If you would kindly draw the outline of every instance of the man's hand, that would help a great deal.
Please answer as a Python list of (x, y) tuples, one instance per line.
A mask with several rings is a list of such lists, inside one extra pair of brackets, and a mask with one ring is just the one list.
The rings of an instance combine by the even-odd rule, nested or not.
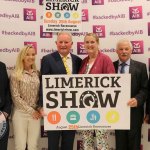
[(138, 104), (136, 99), (135, 98), (131, 98), (127, 103), (128, 106), (133, 107), (137, 107), (137, 103)]
[(144, 123), (148, 123), (149, 121), (149, 115), (147, 113), (146, 116), (144, 118)]

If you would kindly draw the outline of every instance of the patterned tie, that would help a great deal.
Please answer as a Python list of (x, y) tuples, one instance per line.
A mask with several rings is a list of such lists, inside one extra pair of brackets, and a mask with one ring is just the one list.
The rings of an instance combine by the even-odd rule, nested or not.
[(120, 73), (123, 73), (121, 74), (125, 73), (125, 66), (128, 65), (124, 62), (120, 64), (121, 66)]
[(62, 60), (64, 64), (66, 71), (67, 74), (71, 74), (71, 72), (67, 64), (67, 57), (63, 57)]

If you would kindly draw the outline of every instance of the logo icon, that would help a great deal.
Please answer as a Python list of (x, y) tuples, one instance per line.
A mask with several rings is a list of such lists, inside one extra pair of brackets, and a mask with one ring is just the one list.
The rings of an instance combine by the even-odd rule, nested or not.
[(104, 0), (92, 0), (92, 5), (104, 5)]
[(48, 12), (45, 14), (47, 18), (51, 18), (52, 17), (52, 13), (50, 12)]
[(84, 42), (77, 42), (77, 54), (82, 55), (88, 54), (87, 53), (84, 47)]
[(56, 18), (60, 18), (61, 17), (61, 13), (60, 12), (56, 12), (55, 15)]
[(88, 9), (83, 9), (82, 12), (82, 20), (83, 22), (88, 21)]
[(75, 12), (72, 14), (72, 15), (74, 19), (80, 18), (79, 17), (79, 13)]
[(43, 32), (43, 26), (40, 26), (40, 38), (52, 38), (52, 32)]
[[(98, 98), (94, 92), (92, 91), (85, 91), (85, 93), (84, 91), (80, 97), (80, 107), (89, 106), (90, 108), (93, 107), (97, 106), (98, 102)], [(87, 72), (88, 67), (87, 65), (85, 72)]]
[(106, 116), (106, 120), (110, 123), (117, 123), (119, 121), (120, 117), (118, 112), (114, 110), (111, 110), (107, 112)]
[(75, 123), (79, 122), (80, 118), (80, 116), (78, 112), (74, 111), (70, 111), (67, 115), (66, 117), (67, 121), (71, 124), (75, 124)]
[(24, 8), (24, 20), (27, 21), (36, 21), (36, 9), (32, 9)]
[(150, 36), (150, 22), (148, 22), (148, 36)]
[(39, 0), (39, 5), (43, 5), (44, 0)]
[(144, 48), (143, 44), (144, 46), (143, 41), (131, 41), (133, 48), (132, 54), (143, 54), (144, 53), (144, 49), (143, 46)]
[(142, 6), (137, 6), (135, 7), (129, 7), (129, 16), (131, 20), (134, 19), (142, 19), (143, 15), (142, 10)]
[(94, 33), (99, 37), (104, 38), (105, 36), (105, 25), (93, 25), (93, 33)]
[(97, 111), (91, 110), (93, 111), (88, 112), (87, 116), (87, 120), (88, 122), (93, 124), (98, 122), (100, 119), (100, 115)]
[(56, 124), (60, 122), (61, 118), (61, 116), (57, 111), (53, 111), (49, 113), (47, 117), (48, 122), (52, 124)]
[(64, 12), (64, 17), (66, 18), (70, 18), (70, 13), (66, 12), (65, 14)]
[(24, 42), (24, 45), (31, 45), (36, 51), (36, 55), (37, 53), (37, 42)]

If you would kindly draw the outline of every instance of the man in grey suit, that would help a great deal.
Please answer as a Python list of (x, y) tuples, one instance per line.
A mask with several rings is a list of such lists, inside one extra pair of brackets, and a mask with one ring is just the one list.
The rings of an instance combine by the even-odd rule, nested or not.
[[(51, 54), (49, 54), (43, 57), (41, 63), (41, 75), (47, 75), (66, 74), (78, 74), (79, 69), (81, 65), (81, 61), (83, 61), (79, 57), (70, 53), (70, 49), (71, 49), (73, 43), (71, 34), (70, 34), (66, 32), (60, 32), (58, 34), (56, 43), (58, 51), (55, 52)], [(75, 135), (75, 131), (71, 130), (67, 131), (68, 130), (64, 130), (60, 131), (48, 131), (48, 150), (58, 150), (59, 148), (59, 144), (60, 136), (62, 137), (61, 148), (61, 150), (72, 150), (73, 148), (73, 144)], [(43, 103), (42, 96), (42, 92), (40, 92), (40, 104), (42, 107)], [(41, 114), (44, 114), (41, 108)], [(65, 64), (63, 61), (64, 57), (65, 59)]]
[[(6, 119), (6, 125), (5, 123), (4, 127), (2, 131), (0, 131), (0, 150), (7, 150), (8, 137), (9, 133), (9, 123), (8, 116), (10, 115), (11, 109), (11, 102), (12, 104), (11, 100), (9, 84), (9, 81), (7, 73), (6, 67), (4, 63), (0, 62), (0, 115), (4, 115), (4, 116)], [(0, 125), (1, 127), (4, 125)]]
[(131, 112), (130, 121), (131, 121), (130, 126), (130, 130), (117, 130), (115, 131), (116, 139), (116, 150), (140, 150), (141, 140), (141, 129), (143, 121), (144, 113), (144, 103), (147, 97), (147, 91), (148, 77), (147, 73), (146, 64), (131, 59), (132, 47), (132, 45), (130, 41), (126, 39), (121, 39), (117, 44), (116, 49), (117, 55), (118, 53), (119, 60), (118, 60), (114, 62), (114, 66), (116, 71), (116, 73), (122, 73), (122, 72), (131, 74), (131, 100), (130, 98), (127, 104), (131, 108)]

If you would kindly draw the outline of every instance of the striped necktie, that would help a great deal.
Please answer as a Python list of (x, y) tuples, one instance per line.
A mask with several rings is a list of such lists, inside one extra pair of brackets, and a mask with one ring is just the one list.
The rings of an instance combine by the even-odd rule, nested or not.
[(66, 71), (67, 74), (71, 74), (70, 68), (68, 67), (67, 62), (67, 57), (63, 57), (62, 60), (64, 64)]

